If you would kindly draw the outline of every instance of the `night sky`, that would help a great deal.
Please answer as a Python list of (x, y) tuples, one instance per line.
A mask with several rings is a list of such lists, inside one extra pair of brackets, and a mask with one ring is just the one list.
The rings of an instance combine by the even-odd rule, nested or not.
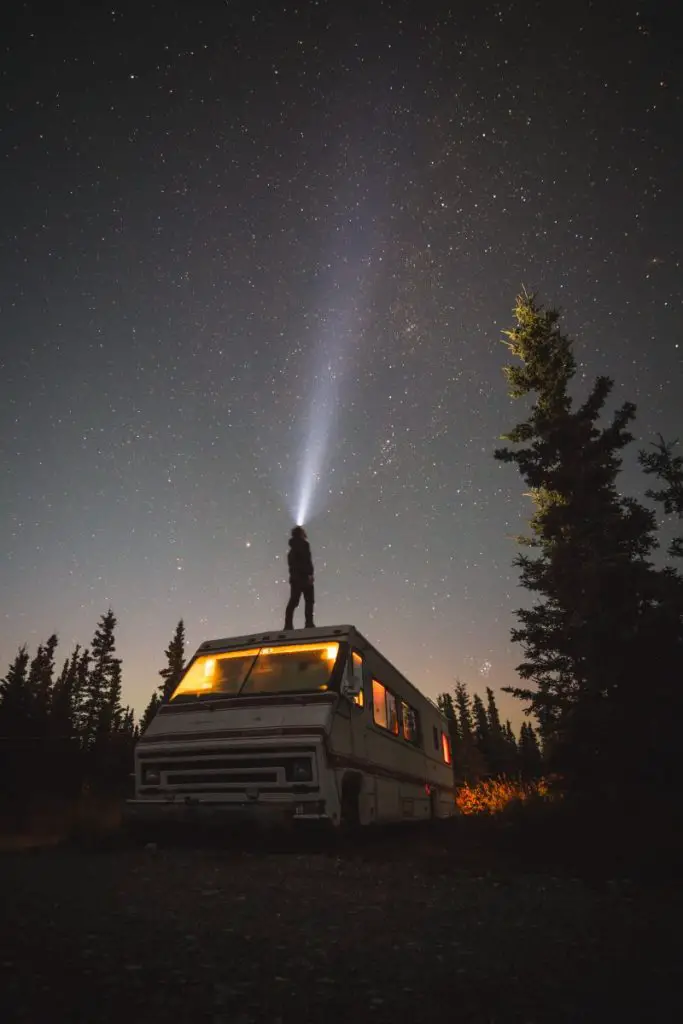
[[(501, 337), (522, 284), (564, 309), (580, 365), (577, 388), (602, 372), (616, 377), (613, 401), (637, 401), (636, 439), (683, 436), (683, 338), (681, 308), (683, 50), (672, 3), (367, 3), (370, 14), (354, 17), (348, 4), (229, 2), (207, 4), (65, 5), (65, 13), (42, 15), (34, 4), (15, 5), (14, 22), (3, 31), (0, 88), (0, 368), (0, 672), (24, 640), (33, 648), (56, 629), (63, 659), (76, 640), (88, 644), (98, 618), (111, 604), (119, 620), (118, 653), (124, 658), (124, 699), (143, 710), (176, 622), (186, 619), (189, 654), (202, 640), (283, 626), (288, 535), (303, 501), (316, 570), (316, 624), (352, 622), (423, 691), (433, 696), (460, 677), (476, 690), (513, 683), (521, 652), (508, 639), (522, 597), (512, 559), (528, 505), (516, 469), (493, 461), (498, 439), (524, 412), (507, 398)], [(633, 448), (622, 483), (627, 494), (643, 492)], [(500, 710), (520, 722), (519, 703), (502, 694)]]

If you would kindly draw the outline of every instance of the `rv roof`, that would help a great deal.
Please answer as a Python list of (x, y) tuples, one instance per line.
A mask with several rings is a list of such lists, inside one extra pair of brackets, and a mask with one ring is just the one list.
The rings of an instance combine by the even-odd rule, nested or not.
[(263, 644), (272, 644), (278, 641), (289, 641), (301, 639), (306, 640), (323, 640), (347, 636), (356, 628), (350, 625), (335, 625), (330, 626), (284, 631), (273, 631), (262, 633), (254, 633), (236, 637), (231, 637), (206, 641), (201, 644), (199, 650), (208, 650), (227, 647), (251, 646)]
[[(254, 633), (241, 636), (210, 640), (203, 642), (196, 653), (227, 648), (250, 647), (265, 644), (271, 645), (281, 641), (290, 642), (298, 640), (320, 641), (341, 639), (348, 637), (351, 633), (355, 634), (354, 642), (360, 641), (368, 645), (368, 640), (353, 625), (345, 624), (286, 631), (274, 631), (262, 633)], [(423, 693), (392, 665), (393, 670), (399, 675), (407, 685), (440, 712), (434, 700)], [(387, 664), (391, 664), (384, 656), (380, 655)]]

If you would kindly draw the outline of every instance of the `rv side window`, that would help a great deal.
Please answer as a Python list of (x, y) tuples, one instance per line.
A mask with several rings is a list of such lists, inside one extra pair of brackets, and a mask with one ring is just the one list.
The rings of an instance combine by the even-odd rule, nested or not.
[(398, 710), (395, 696), (391, 693), (378, 681), (373, 678), (373, 715), (374, 723), (396, 735), (399, 733)]
[(397, 702), (395, 696), (387, 690), (386, 693), (388, 729), (395, 735), (399, 735), (399, 726)]
[(437, 752), (439, 749), (439, 735), (438, 730), (435, 725), (433, 728), (433, 738), (434, 748)]
[(450, 740), (446, 733), (442, 733), (442, 742), (443, 758), (445, 763), (449, 765), (452, 763), (452, 759), (451, 748)]
[(410, 705), (402, 701), (401, 706), (403, 733), (403, 737), (409, 742), (419, 746), (418, 714)]
[(381, 727), (387, 729), (386, 691), (382, 684), (373, 679), (372, 685), (373, 693), (373, 718), (375, 723)]

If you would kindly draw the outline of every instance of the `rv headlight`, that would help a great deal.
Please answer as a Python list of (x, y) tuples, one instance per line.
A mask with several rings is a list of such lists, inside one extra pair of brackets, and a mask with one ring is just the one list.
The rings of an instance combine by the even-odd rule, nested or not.
[(153, 768), (143, 768), (142, 777), (143, 784), (150, 785), (160, 785), (161, 778), (159, 769)]
[(310, 759), (297, 759), (288, 764), (286, 770), (286, 776), (288, 781), (297, 782), (307, 782), (312, 780), (312, 765)]

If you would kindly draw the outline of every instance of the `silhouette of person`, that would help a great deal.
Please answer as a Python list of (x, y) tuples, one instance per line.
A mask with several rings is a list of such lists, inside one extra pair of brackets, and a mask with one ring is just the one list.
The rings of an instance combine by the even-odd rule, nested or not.
[(286, 608), (284, 630), (293, 630), (293, 616), (303, 594), (305, 610), (305, 628), (313, 628), (314, 586), (314, 570), (310, 547), (305, 530), (301, 526), (297, 526), (292, 529), (289, 544), (288, 561), (290, 589), (290, 598)]

